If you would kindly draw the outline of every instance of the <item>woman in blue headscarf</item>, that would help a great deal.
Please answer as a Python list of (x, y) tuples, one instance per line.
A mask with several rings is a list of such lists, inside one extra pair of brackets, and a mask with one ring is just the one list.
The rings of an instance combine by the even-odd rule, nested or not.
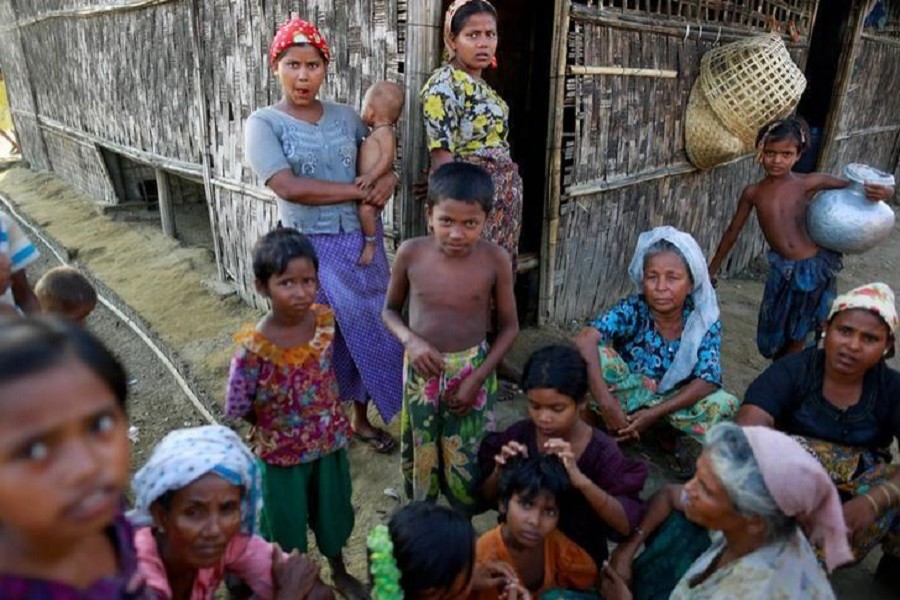
[(662, 226), (641, 234), (629, 270), (638, 291), (602, 313), (574, 339), (588, 365), (590, 389), (594, 399), (590, 407), (601, 415), (610, 431), (620, 440), (636, 439), (652, 424), (663, 421), (697, 441), (717, 422), (730, 419), (739, 407), (738, 399), (723, 390), (720, 361), (721, 325), (716, 295), (709, 278), (705, 257), (693, 237), (670, 226)]
[(290, 555), (255, 535), (262, 498), (260, 491), (260, 472), (253, 455), (234, 432), (224, 426), (213, 425), (172, 431), (155, 447), (150, 458), (135, 476), (132, 485), (136, 499), (135, 508), (129, 515), (137, 528), (135, 540), (141, 570), (149, 587), (162, 599), (210, 600), (226, 575), (230, 574), (242, 581), (261, 599), (294, 598), (333, 598), (332, 591), (319, 581), (319, 564), (295, 552)]

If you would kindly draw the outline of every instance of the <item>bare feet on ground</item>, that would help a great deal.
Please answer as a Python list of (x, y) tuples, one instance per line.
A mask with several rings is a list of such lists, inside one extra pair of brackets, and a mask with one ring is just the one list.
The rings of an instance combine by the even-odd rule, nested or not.
[(332, 579), (334, 584), (334, 588), (345, 598), (349, 600), (367, 600), (371, 597), (363, 583), (351, 575), (344, 569), (342, 564), (340, 569), (334, 569), (332, 572)]

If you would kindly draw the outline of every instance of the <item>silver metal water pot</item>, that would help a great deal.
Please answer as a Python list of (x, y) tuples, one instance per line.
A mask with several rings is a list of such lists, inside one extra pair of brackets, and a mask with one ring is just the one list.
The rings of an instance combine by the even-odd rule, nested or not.
[(852, 182), (847, 188), (822, 191), (813, 198), (807, 211), (807, 227), (812, 240), (820, 246), (845, 254), (858, 254), (869, 250), (888, 237), (893, 229), (895, 218), (893, 210), (882, 201), (872, 202), (865, 197), (863, 184), (872, 184), (894, 186), (894, 179), (892, 175), (862, 164), (850, 164), (845, 167), (843, 176)]

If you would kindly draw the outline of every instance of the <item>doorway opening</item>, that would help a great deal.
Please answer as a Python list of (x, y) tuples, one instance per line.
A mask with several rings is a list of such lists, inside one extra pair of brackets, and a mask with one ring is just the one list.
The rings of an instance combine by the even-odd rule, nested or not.
[(499, 44), (497, 54), (498, 68), (488, 70), (484, 74), (486, 80), (508, 104), (510, 109), (510, 133), (509, 138), (513, 160), (518, 163), (524, 186), (523, 199), (522, 230), (519, 245), (519, 268), (516, 283), (516, 295), (520, 321), (523, 325), (537, 323), (540, 259), (546, 190), (546, 161), (548, 145), (548, 120), (550, 109), (550, 63), (552, 51), (554, 20), (554, 2), (522, 2), (518, 0), (494, 0), (498, 13)]
[(849, 0), (830, 0), (827, 7), (821, 6), (814, 23), (807, 58), (805, 73), (807, 80), (807, 86), (797, 108), (797, 114), (806, 120), (810, 128), (810, 148), (795, 165), (794, 170), (800, 172), (811, 172), (816, 169), (825, 127), (834, 105), (835, 83), (838, 79), (839, 72), (853, 2)]

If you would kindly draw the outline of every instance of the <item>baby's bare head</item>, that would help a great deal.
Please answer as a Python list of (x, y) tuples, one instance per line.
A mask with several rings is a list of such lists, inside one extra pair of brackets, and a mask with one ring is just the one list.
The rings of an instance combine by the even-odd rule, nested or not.
[(362, 111), (363, 119), (370, 127), (375, 123), (396, 123), (400, 116), (404, 105), (404, 98), (403, 89), (398, 84), (387, 81), (382, 81), (371, 86), (367, 91), (364, 97)]

